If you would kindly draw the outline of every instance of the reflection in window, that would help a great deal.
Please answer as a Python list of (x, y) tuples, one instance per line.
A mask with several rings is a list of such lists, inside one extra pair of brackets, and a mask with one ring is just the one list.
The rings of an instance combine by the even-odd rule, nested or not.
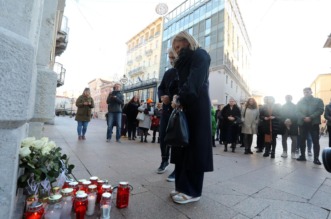
[(209, 47), (210, 45), (210, 35), (206, 36), (205, 37), (205, 47)]
[(205, 34), (209, 34), (211, 30), (211, 18), (207, 18), (209, 19), (206, 19), (205, 24)]

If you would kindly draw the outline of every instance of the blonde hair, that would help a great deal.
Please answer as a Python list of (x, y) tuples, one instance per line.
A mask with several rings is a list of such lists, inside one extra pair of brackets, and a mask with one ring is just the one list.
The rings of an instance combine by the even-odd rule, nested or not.
[(179, 41), (185, 41), (185, 40), (189, 43), (189, 47), (191, 50), (195, 50), (200, 47), (199, 46), (199, 45), (197, 41), (193, 36), (188, 33), (184, 31), (182, 31), (178, 33), (174, 38), (172, 42), (172, 49), (174, 49), (174, 42)]

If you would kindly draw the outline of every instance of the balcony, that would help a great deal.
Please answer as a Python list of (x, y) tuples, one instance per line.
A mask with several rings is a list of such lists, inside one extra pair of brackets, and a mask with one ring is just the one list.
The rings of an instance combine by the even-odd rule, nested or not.
[(135, 75), (136, 74), (140, 74), (145, 72), (146, 70), (147, 69), (143, 66), (139, 66), (141, 67), (138, 67), (128, 72), (128, 74), (130, 77)]
[(66, 49), (68, 42), (68, 35), (69, 31), (68, 22), (68, 18), (65, 16), (63, 16), (62, 21), (61, 28), (62, 29), (58, 30), (56, 38), (56, 43), (55, 54), (56, 56), (60, 56)]
[(145, 55), (147, 56), (151, 56), (153, 52), (153, 50), (151, 49), (149, 49), (145, 51)]
[(60, 86), (64, 85), (65, 76), (66, 70), (61, 63), (56, 62), (54, 65), (53, 69), (54, 71), (57, 75), (57, 87), (61, 87)]

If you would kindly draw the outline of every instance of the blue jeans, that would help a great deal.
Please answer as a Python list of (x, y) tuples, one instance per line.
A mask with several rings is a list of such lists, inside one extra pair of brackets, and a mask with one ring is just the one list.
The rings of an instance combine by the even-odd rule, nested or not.
[(85, 136), (85, 135), (87, 128), (89, 122), (85, 121), (78, 121), (77, 130), (78, 136)]
[(121, 129), (122, 113), (115, 113), (109, 112), (108, 115), (108, 124), (107, 135), (107, 139), (111, 139), (112, 135), (112, 132), (113, 126), (116, 126), (116, 140), (119, 140), (121, 136)]

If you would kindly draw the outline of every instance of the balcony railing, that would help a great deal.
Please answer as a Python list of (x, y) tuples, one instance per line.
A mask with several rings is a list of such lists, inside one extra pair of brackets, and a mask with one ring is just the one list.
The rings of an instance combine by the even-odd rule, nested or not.
[(68, 26), (68, 18), (65, 16), (63, 16), (62, 21), (61, 27), (59, 31), (58, 29), (56, 41), (56, 46), (55, 55), (60, 56), (66, 49), (68, 42), (69, 27)]
[(64, 85), (65, 76), (66, 70), (61, 63), (56, 62), (53, 69), (54, 71), (57, 75), (57, 87), (59, 87), (63, 85)]
[(147, 69), (143, 66), (139, 66), (141, 67), (138, 67), (128, 72), (128, 75), (131, 76), (136, 75), (134, 74), (144, 73), (146, 70)]

